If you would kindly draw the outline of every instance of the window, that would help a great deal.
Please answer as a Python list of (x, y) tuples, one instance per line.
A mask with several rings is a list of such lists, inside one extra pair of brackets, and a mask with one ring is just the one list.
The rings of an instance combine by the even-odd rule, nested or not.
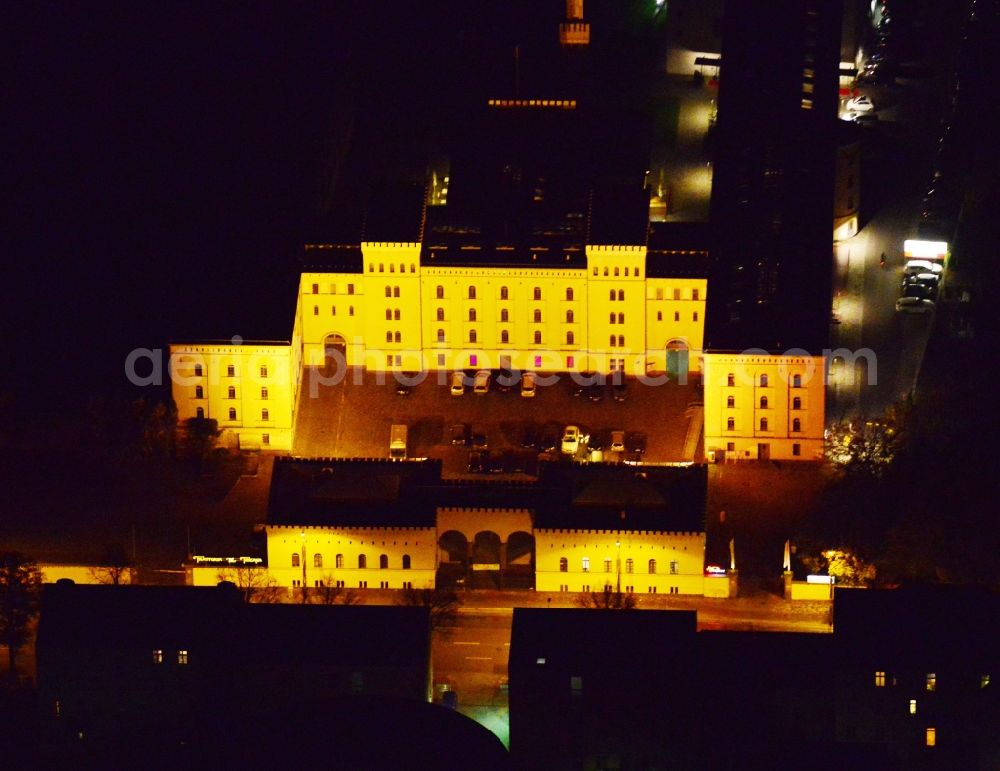
[(367, 569), (367, 559), (365, 554), (360, 554), (358, 557), (358, 569)]
[(874, 675), (874, 683), (875, 687), (885, 687), (886, 683), (886, 673), (883, 671), (876, 671)]
[(509, 300), (508, 288), (507, 286), (502, 286), (500, 289), (500, 300)]
[(590, 564), (589, 557), (583, 557), (581, 562), (582, 572), (589, 572)]
[(338, 569), (343, 569), (344, 565), (344, 556), (341, 552), (335, 555), (335, 567)]
[(730, 387), (734, 387), (735, 385), (735, 375), (731, 373), (727, 375), (727, 386)]
[(909, 714), (914, 715), (917, 711), (917, 699), (909, 699)]
[(696, 322), (699, 320), (699, 314), (696, 310), (693, 314), (693, 321)]
[(681, 290), (678, 288), (674, 288), (673, 291), (673, 300), (678, 301), (676, 300), (681, 300)]
[(445, 315), (444, 308), (437, 308), (436, 313), (436, 321), (445, 321)]
[(445, 331), (442, 329), (438, 329), (436, 335), (438, 343), (445, 343)]
[(235, 375), (235, 366), (231, 364), (227, 366), (227, 376), (230, 377), (234, 377)]
[(801, 420), (798, 418), (794, 418), (792, 422), (792, 432), (801, 432)]
[(396, 308), (393, 312), (393, 319), (397, 321), (401, 320), (400, 319), (400, 310)]
[(760, 408), (763, 409), (767, 409), (768, 407), (768, 397), (766, 396), (761, 396), (759, 402), (760, 400)]
[(990, 683), (990, 674), (984, 674), (980, 676), (980, 688), (986, 688)]
[(331, 315), (336, 316), (336, 306), (331, 306)]
[(202, 385), (195, 386), (195, 399), (204, 399), (204, 391)]
[(476, 330), (470, 330), (469, 335), (469, 342), (472, 343), (476, 343), (477, 341), (477, 334)]
[(627, 558), (625, 564), (626, 570), (625, 572), (630, 574), (634, 572), (634, 563), (632, 558)]
[(674, 321), (677, 322), (680, 320), (680, 314), (677, 310), (674, 313)]
[(291, 556), (291, 567), (300, 567), (300, 555), (297, 553), (293, 553)]
[(760, 387), (768, 387), (768, 374), (762, 374), (759, 379)]
[(928, 747), (932, 747), (936, 746), (936, 728), (932, 727), (927, 727), (925, 731), (925, 745)]
[(411, 556), (408, 554), (404, 554), (402, 557), (402, 569), (411, 569)]
[(578, 698), (582, 696), (582, 676), (570, 676), (570, 685), (571, 695)]
[(565, 557), (561, 557), (559, 561), (559, 568), (560, 572), (568, 572), (568, 559)]
[(471, 323), (477, 321), (477, 313), (475, 308), (469, 308), (468, 319)]
[(728, 396), (727, 399), (727, 408), (734, 408), (735, 406), (735, 397), (733, 396)]
[(399, 286), (395, 286), (394, 288), (393, 286), (393, 297), (398, 298), (400, 297), (400, 288)]
[(501, 344), (509, 344), (509, 330), (501, 330)]
[(801, 374), (794, 374), (793, 377), (793, 388), (801, 388)]
[(569, 355), (566, 359), (566, 368), (571, 370), (574, 366), (574, 357)]
[(542, 357), (540, 356), (535, 356), (534, 359), (534, 367), (539, 370), (542, 366)]
[(353, 295), (355, 291), (355, 287), (353, 283), (349, 283), (347, 286), (347, 292), (349, 295)]
[(388, 555), (382, 554), (379, 558), (379, 565), (380, 569), (388, 569)]
[(203, 376), (203, 366), (200, 364), (194, 364), (194, 376), (199, 377)]
[(380, 263), (379, 266), (379, 271), (380, 273), (384, 272), (384, 264)]
[(395, 332), (394, 335), (394, 342), (397, 343), (401, 343), (401, 332)]
[(368, 268), (369, 272), (374, 272), (374, 265), (373, 263), (369, 263), (369, 267)]
[(537, 344), (535, 345), (541, 344), (542, 340), (541, 333), (540, 331), (535, 331), (534, 334), (534, 344)]
[(319, 286), (317, 283), (313, 283), (312, 286), (312, 293), (314, 294), (318, 294), (319, 292)]
[(692, 289), (692, 300), (697, 301), (700, 299), (699, 293), (699, 289)]
[(628, 277), (629, 275), (629, 269), (630, 268), (626, 267), (624, 269), (624, 276)]
[(566, 323), (573, 323), (574, 321), (574, 312), (571, 310), (567, 310), (566, 315)]
[(768, 431), (768, 418), (761, 418), (759, 424), (761, 431)]
[(349, 316), (354, 316), (354, 306), (349, 306), (348, 313)]
[(361, 580), (363, 581), (359, 581), (358, 588), (361, 589), (367, 589), (367, 580)]
[(270, 444), (270, 436), (268, 433), (264, 433), (261, 437), (261, 441), (262, 445), (266, 446)]
[(566, 345), (573, 345), (575, 341), (574, 334), (572, 331), (566, 332)]
[(565, 296), (567, 301), (574, 301), (574, 291), (571, 287), (566, 289)]
[(624, 347), (625, 345), (625, 340), (624, 336), (620, 335), (618, 337), (618, 347)]
[(392, 314), (391, 310), (387, 308), (385, 312), (385, 316), (386, 320), (392, 320)]
[(936, 690), (936, 673), (927, 673), (925, 680), (925, 686), (927, 691), (932, 692)]
[(655, 296), (657, 300), (663, 300), (664, 298), (664, 291), (662, 288), (658, 288), (657, 287)]
[(616, 314), (613, 312), (609, 314), (609, 323), (611, 324), (615, 324), (617, 318)]
[(727, 452), (735, 452), (735, 442), (727, 442)]
[(152, 658), (154, 664), (163, 664), (163, 651), (158, 649), (152, 651)]
[(229, 399), (236, 399), (236, 390), (234, 386), (229, 386), (227, 390), (227, 394)]
[(613, 275), (616, 277), (620, 276), (619, 267), (617, 266), (614, 267)]
[(438, 367), (444, 367), (445, 365), (446, 358), (444, 354), (438, 354), (437, 359), (437, 363)]
[(269, 394), (268, 388), (266, 387), (262, 387), (261, 390), (261, 400), (268, 400)]
[(444, 287), (439, 285), (436, 288), (436, 299), (444, 299)]
[(662, 321), (663, 319), (663, 315), (662, 311), (657, 311), (657, 321)]
[(533, 317), (534, 323), (541, 323), (542, 320), (541, 311), (540, 309), (535, 309), (533, 313)]
[(604, 558), (604, 573), (612, 573), (612, 560), (609, 558)]
[(314, 568), (323, 568), (323, 558), (321, 553), (315, 553), (314, 556)]
[(617, 297), (618, 301), (624, 301), (625, 297), (625, 295), (624, 290), (618, 290), (618, 294)]
[(614, 289), (611, 289), (609, 293), (609, 297), (610, 301), (615, 301), (616, 297), (616, 293)]
[(624, 324), (624, 313), (618, 313), (618, 324)]
[(735, 419), (731, 417), (727, 419), (727, 430), (730, 431), (734, 431), (735, 429)]
[(468, 299), (476, 299), (476, 288), (473, 284), (468, 287)]
[(478, 366), (478, 356), (474, 354), (469, 356), (469, 366), (474, 367)]
[(609, 345), (610, 347), (614, 347), (616, 343), (616, 339), (617, 339), (615, 335), (611, 335), (609, 339)]
[(648, 562), (648, 571), (651, 575), (656, 573), (656, 560), (651, 558)]
[(392, 340), (392, 332), (387, 330), (386, 335), (386, 342), (391, 344)]
[(533, 300), (540, 301), (542, 298), (541, 287), (534, 287), (533, 292)]
[(266, 407), (261, 410), (261, 420), (264, 421), (268, 421), (269, 419), (269, 411)]
[(501, 322), (505, 323), (509, 322), (509, 313), (508, 309), (502, 309), (501, 311), (500, 318)]
[(229, 420), (231, 420), (235, 421), (237, 418), (237, 413), (235, 408), (229, 408), (228, 414), (229, 416)]
[(204, 418), (204, 410), (201, 406), (196, 409), (196, 416), (199, 420)]
[(605, 276), (605, 277), (609, 275), (609, 270), (607, 266), (606, 265), (603, 269), (603, 276)]
[(798, 443), (793, 443), (792, 448), (792, 453), (793, 457), (797, 457), (801, 456), (801, 445)]
[(679, 571), (679, 562), (675, 560), (670, 562), (669, 569), (670, 569), (670, 573), (676, 575)]
[(792, 405), (793, 410), (801, 410), (801, 397), (794, 397)]
[(390, 298), (392, 297), (391, 287), (387, 285), (385, 288), (385, 297)]

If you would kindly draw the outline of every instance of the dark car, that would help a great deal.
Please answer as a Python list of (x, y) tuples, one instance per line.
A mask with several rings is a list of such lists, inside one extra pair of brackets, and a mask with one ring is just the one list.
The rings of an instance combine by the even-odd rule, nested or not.
[(502, 369), (495, 372), (493, 382), (497, 390), (504, 393), (510, 392), (520, 383), (521, 377), (519, 372), (515, 370), (506, 369)]
[(469, 444), (471, 436), (469, 426), (466, 424), (453, 424), (450, 430), (450, 441), (452, 445), (459, 445), (464, 446)]
[(541, 430), (536, 424), (527, 424), (522, 430), (520, 436), (519, 443), (522, 448), (529, 449), (534, 449), (538, 447), (541, 441)]
[(590, 402), (597, 403), (603, 400), (604, 394), (604, 389), (602, 385), (596, 383), (586, 386), (586, 396)]
[(904, 287), (902, 295), (904, 297), (913, 297), (923, 299), (933, 299), (934, 290), (924, 284), (916, 283), (910, 283)]
[(614, 401), (620, 403), (626, 401), (628, 393), (626, 384), (623, 382), (612, 384), (611, 392)]
[(594, 432), (590, 437), (587, 444), (589, 449), (603, 451), (609, 447), (611, 436), (611, 431), (607, 429), (601, 429), (601, 430)]
[(396, 393), (401, 396), (409, 396), (413, 391), (413, 386), (401, 382), (397, 382), (395, 389)]
[(488, 448), (488, 443), (487, 436), (481, 432), (473, 432), (471, 438), (471, 444), (475, 449), (480, 450)]
[(485, 469), (485, 465), (488, 461), (488, 453), (475, 451), (469, 453), (468, 470), (471, 473), (483, 473)]
[(585, 390), (585, 385), (577, 380), (577, 379), (571, 376), (567, 380), (570, 396), (575, 397), (579, 397), (583, 395)]
[(646, 435), (638, 432), (628, 432), (625, 436), (625, 448), (627, 452), (632, 452), (640, 454), (644, 454), (646, 450)]
[(562, 427), (557, 424), (549, 424), (544, 427), (542, 432), (538, 447), (542, 452), (555, 452), (560, 446), (562, 435)]

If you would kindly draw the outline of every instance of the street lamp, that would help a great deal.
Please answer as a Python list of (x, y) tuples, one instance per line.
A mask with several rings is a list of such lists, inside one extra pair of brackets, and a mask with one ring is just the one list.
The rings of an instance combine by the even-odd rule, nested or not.
[(301, 554), (302, 576), (302, 590), (303, 604), (306, 600), (307, 584), (307, 554), (305, 533), (303, 529), (300, 533), (302, 541)]
[(620, 540), (616, 540), (617, 557), (616, 562), (616, 570), (617, 574), (616, 589), (617, 594), (621, 595), (621, 586), (620, 582), (621, 576), (621, 569), (620, 548), (621, 544)]

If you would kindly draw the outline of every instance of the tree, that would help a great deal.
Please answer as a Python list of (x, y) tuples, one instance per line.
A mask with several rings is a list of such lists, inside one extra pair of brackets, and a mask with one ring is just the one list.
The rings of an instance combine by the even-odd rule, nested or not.
[(122, 544), (116, 542), (108, 546), (102, 556), (100, 565), (91, 569), (91, 573), (96, 580), (102, 584), (118, 585), (132, 582), (132, 575), (133, 565)]
[(180, 444), (182, 456), (193, 461), (200, 470), (211, 456), (217, 440), (221, 433), (216, 420), (205, 418), (189, 418), (184, 423), (184, 430)]
[(331, 576), (327, 575), (318, 587), (312, 588), (308, 595), (310, 603), (325, 605), (352, 605), (363, 604), (363, 595), (356, 590), (336, 585), (336, 580)]
[(453, 591), (437, 588), (432, 589), (428, 588), (418, 589), (409, 588), (403, 590), (397, 601), (396, 605), (414, 607), (424, 607), (430, 609), (430, 623), (432, 631), (439, 630), (453, 625), (457, 619), (458, 610), (462, 603), (457, 594)]
[(218, 582), (227, 581), (232, 582), (243, 595), (246, 603), (279, 603), (286, 594), (284, 587), (279, 586), (266, 567), (254, 564), (239, 564), (224, 569), (217, 574)]
[(625, 593), (606, 586), (602, 592), (593, 592), (580, 595), (577, 600), (578, 607), (607, 610), (611, 609), (618, 610), (631, 610), (637, 608), (638, 600), (631, 592)]
[(869, 587), (874, 583), (876, 576), (876, 569), (874, 564), (867, 561), (849, 548), (842, 547), (833, 549), (827, 549), (815, 556), (800, 555), (803, 563), (815, 574), (825, 573), (833, 577), (838, 585), (858, 587)]
[(876, 478), (883, 477), (902, 445), (904, 421), (910, 411), (910, 403), (902, 403), (891, 407), (879, 418), (868, 419), (860, 418), (854, 421), (835, 424), (828, 431), (825, 447), (826, 459), (849, 475), (860, 475)]
[(12, 680), (16, 680), (16, 658), (19, 651), (29, 640), (32, 623), (38, 613), (42, 581), (42, 575), (35, 561), (17, 552), (0, 553), (0, 641), (7, 647), (9, 660), (9, 673)]

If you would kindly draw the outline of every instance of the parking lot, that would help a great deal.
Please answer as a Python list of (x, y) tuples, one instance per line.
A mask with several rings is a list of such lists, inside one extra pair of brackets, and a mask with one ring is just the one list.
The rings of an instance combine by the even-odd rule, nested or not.
[[(538, 384), (534, 398), (521, 397), (518, 386), (502, 393), (494, 379), (487, 394), (473, 394), (471, 384), (462, 395), (452, 395), (450, 373), (429, 373), (406, 394), (397, 393), (397, 380), (390, 375), (352, 370), (337, 384), (327, 384), (318, 370), (305, 369), (297, 417), (294, 454), (317, 457), (387, 457), (391, 425), (408, 425), (407, 456), (441, 458), (447, 478), (497, 473), (515, 477), (533, 474), (539, 456), (547, 449), (550, 457), (583, 460), (641, 460), (652, 463), (693, 460), (701, 445), (689, 430), (700, 432), (700, 392), (694, 385), (649, 385), (628, 379), (615, 400), (610, 384), (575, 395), (571, 378), (561, 375), (553, 385)], [(578, 425), (582, 438), (575, 455), (563, 454), (561, 444), (565, 426)], [(610, 451), (611, 431), (625, 431), (625, 451)], [(605, 445), (603, 453), (592, 453), (590, 444)], [(453, 438), (468, 442), (453, 445)]]

